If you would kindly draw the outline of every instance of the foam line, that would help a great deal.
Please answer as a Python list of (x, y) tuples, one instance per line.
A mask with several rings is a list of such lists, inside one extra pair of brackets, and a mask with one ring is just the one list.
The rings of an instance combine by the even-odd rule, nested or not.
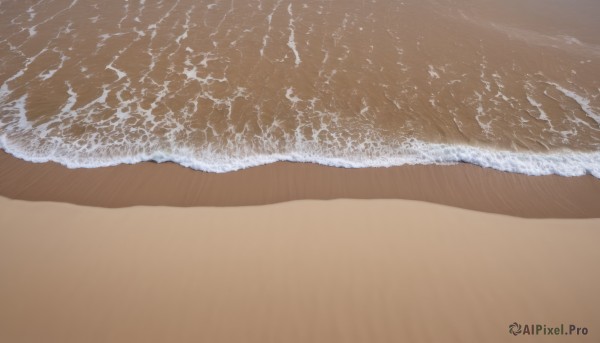
[(564, 88), (559, 85), (555, 83), (549, 83), (552, 85), (558, 90), (566, 96), (570, 98), (575, 101), (588, 116), (595, 121), (600, 125), (600, 114), (595, 113), (590, 105), (590, 100), (579, 95), (574, 92)]
[(293, 149), (282, 153), (252, 153), (246, 149), (241, 149), (232, 153), (217, 151), (208, 147), (198, 149), (182, 146), (173, 146), (168, 149), (159, 148), (159, 144), (147, 145), (144, 150), (131, 155), (126, 150), (119, 154), (105, 148), (94, 153), (73, 151), (72, 146), (56, 145), (50, 146), (43, 150), (36, 150), (9, 139), (5, 133), (0, 138), (0, 148), (17, 157), (32, 162), (57, 162), (69, 168), (93, 168), (138, 163), (146, 161), (166, 162), (171, 161), (190, 168), (207, 172), (224, 173), (280, 161), (307, 162), (336, 167), (353, 168), (380, 167), (389, 167), (405, 165), (445, 165), (463, 162), (503, 171), (534, 175), (545, 175), (580, 176), (588, 174), (600, 178), (600, 152), (580, 152), (565, 150), (543, 153), (505, 151), (464, 145), (451, 145), (411, 140), (375, 151), (363, 151), (352, 148), (335, 151), (325, 149), (317, 143), (309, 141), (295, 142)]
[(289, 26), (290, 35), (289, 36), (287, 45), (292, 51), (295, 57), (295, 64), (296, 66), (300, 65), (302, 61), (301, 60), (296, 44), (295, 39), (295, 28), (292, 9), (292, 4), (290, 3), (288, 7), (288, 14), (290, 15)]

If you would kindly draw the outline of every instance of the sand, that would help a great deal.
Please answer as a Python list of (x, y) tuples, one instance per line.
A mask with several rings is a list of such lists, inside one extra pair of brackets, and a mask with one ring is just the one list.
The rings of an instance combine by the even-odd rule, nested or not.
[(424, 201), (485, 212), (532, 218), (600, 218), (600, 180), (591, 176), (579, 177), (542, 176), (532, 177), (521, 174), (507, 173), (466, 164), (447, 166), (405, 166), (389, 168), (342, 169), (310, 164), (281, 162), (231, 173), (220, 174), (199, 172), (171, 163), (144, 163), (105, 168), (87, 169), (69, 169), (53, 163), (34, 164), (17, 159), (0, 151), (0, 196), (22, 200), (66, 202), (76, 204), (105, 207), (123, 207), (140, 205), (189, 206), (243, 206), (269, 204), (293, 200), (320, 199), (407, 199)]
[(507, 330), (510, 323), (581, 326), (589, 330), (588, 336), (563, 336), (551, 341), (597, 342), (600, 322), (600, 277), (596, 270), (600, 255), (597, 243), (600, 238), (600, 181), (592, 176), (569, 178), (554, 176), (535, 177), (501, 172), (465, 164), (450, 166), (409, 166), (375, 169), (340, 169), (308, 164), (280, 163), (224, 174), (202, 173), (170, 163), (146, 163), (94, 169), (69, 169), (54, 163), (33, 164), (0, 153), (0, 342), (90, 343), (97, 342), (261, 342), (505, 342), (509, 340), (532, 342), (551, 340), (545, 336), (512, 337)]
[[(600, 325), (600, 279), (597, 269), (600, 253), (597, 244), (600, 239), (600, 220), (533, 220), (470, 211), (416, 201), (384, 200), (297, 201), (259, 207), (189, 208), (139, 207), (124, 209), (103, 209), (60, 203), (18, 201), (1, 198), (0, 209), (0, 342), (90, 343), (95, 342), (261, 342), (362, 342), (598, 342)], [(511, 337), (507, 327), (514, 322), (554, 325), (573, 324), (589, 328), (588, 336), (542, 337)]]

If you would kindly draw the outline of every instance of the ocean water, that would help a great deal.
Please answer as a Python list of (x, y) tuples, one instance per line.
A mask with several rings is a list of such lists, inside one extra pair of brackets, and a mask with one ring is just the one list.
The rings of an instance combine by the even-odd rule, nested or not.
[(593, 0), (402, 0), (327, 0), (315, 1), (272, 0), (0, 0), (0, 147), (13, 155), (34, 162), (55, 161), (70, 167), (97, 167), (150, 160), (173, 161), (192, 168), (213, 172), (225, 172), (282, 160), (307, 162), (346, 167), (390, 166), (408, 164), (444, 164), (467, 162), (521, 174), (600, 175), (600, 22), (600, 2)]

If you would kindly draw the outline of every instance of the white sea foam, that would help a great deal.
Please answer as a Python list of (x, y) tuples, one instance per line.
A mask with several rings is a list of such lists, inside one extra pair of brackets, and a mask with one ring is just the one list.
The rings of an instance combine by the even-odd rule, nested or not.
[(431, 79), (439, 79), (440, 77), (440, 76), (437, 72), (435, 68), (431, 65), (429, 65), (428, 68), (429, 68), (428, 71), (429, 74)]
[(265, 56), (264, 55), (264, 52), (268, 44), (270, 37), (270, 33), (272, 29), (272, 20), (273, 16), (279, 7), (281, 3), (282, 0), (278, 0), (277, 2), (270, 13), (267, 17), (268, 26), (267, 31), (263, 37), (262, 40), (262, 45), (259, 51), (261, 57)]
[(292, 6), (291, 2), (288, 7), (288, 13), (290, 17), (289, 22), (289, 26), (288, 28), (290, 32), (287, 45), (292, 51), (295, 57), (295, 65), (297, 66), (301, 64), (301, 60), (299, 52), (298, 52), (295, 40), (295, 28), (293, 16)]
[(6, 106), (5, 110), (9, 113), (11, 113), (14, 118), (16, 118), (15, 132), (25, 132), (32, 128), (32, 123), (27, 119), (26, 112), (27, 114), (26, 108), (26, 104), (28, 96), (26, 92), (25, 94), (11, 103)]
[(57, 71), (61, 69), (64, 65), (64, 64), (69, 58), (65, 55), (64, 54), (59, 52), (60, 51), (52, 50), (60, 53), (60, 60), (59, 64), (56, 68), (48, 70), (39, 75), (40, 79), (43, 80), (47, 80), (53, 77)]
[(528, 94), (527, 98), (530, 104), (537, 109), (537, 110), (539, 114), (538, 120), (542, 120), (547, 122), (550, 128), (550, 130), (554, 131), (553, 125), (552, 124), (547, 114), (544, 110), (541, 104), (539, 103), (534, 99), (530, 96)]
[[(338, 167), (355, 168), (426, 164), (452, 164), (464, 162), (503, 171), (537, 175), (557, 174), (567, 176), (579, 176), (588, 173), (600, 179), (600, 151), (588, 152), (565, 150), (555, 150), (544, 153), (511, 151), (458, 144), (431, 143), (413, 139), (397, 139), (383, 138), (375, 131), (363, 128), (359, 141), (350, 141), (331, 132), (331, 138), (325, 140), (320, 137), (321, 132), (327, 135), (329, 122), (338, 127), (337, 116), (314, 110), (316, 99), (305, 101), (295, 95), (293, 88), (287, 88), (285, 94), (288, 100), (299, 106), (306, 102), (320, 120), (320, 124), (313, 127), (313, 135), (302, 135), (300, 128), (294, 134), (287, 137), (282, 145), (271, 133), (278, 130), (279, 122), (275, 119), (271, 124), (265, 123), (263, 133), (257, 136), (258, 140), (247, 141), (243, 138), (193, 145), (192, 141), (174, 139), (177, 132), (183, 132), (187, 129), (176, 121), (162, 124), (150, 113), (168, 92), (168, 85), (164, 85), (154, 103), (145, 111), (138, 105), (137, 111), (153, 126), (168, 124), (171, 129), (165, 137), (148, 133), (132, 140), (120, 138), (109, 140), (113, 137), (126, 137), (134, 128), (123, 123), (131, 116), (128, 107), (123, 105), (111, 126), (111, 136), (104, 136), (98, 132), (75, 142), (62, 135), (50, 134), (53, 125), (62, 130), (74, 118), (84, 123), (93, 118), (98, 108), (105, 108), (110, 87), (105, 86), (98, 98), (79, 108), (74, 108), (78, 97), (75, 90), (67, 83), (68, 99), (54, 120), (37, 126), (27, 119), (26, 106), (27, 94), (5, 105), (3, 109), (4, 117), (0, 124), (0, 148), (17, 157), (32, 162), (56, 162), (71, 168), (92, 168), (152, 161), (162, 162), (171, 161), (201, 171), (223, 173), (280, 161), (309, 162)], [(211, 99), (228, 108), (230, 116), (234, 100), (245, 95), (245, 89), (239, 89), (227, 100)], [(126, 103), (135, 103), (134, 98)], [(144, 127), (137, 127), (143, 133)], [(209, 93), (202, 97), (210, 98)], [(95, 122), (98, 127), (104, 124)]]
[(106, 66), (106, 69), (114, 71), (117, 75), (117, 80), (121, 80), (123, 78), (127, 76), (127, 74), (121, 70), (113, 66), (113, 64), (116, 60), (118, 58), (114, 58), (110, 64)]
[(312, 142), (301, 142), (295, 145), (296, 150), (280, 153), (250, 153), (242, 149), (232, 153), (217, 152), (209, 147), (197, 150), (193, 148), (182, 146), (175, 146), (168, 148), (144, 149), (134, 154), (111, 155), (99, 150), (97, 154), (72, 152), (72, 146), (56, 145), (43, 150), (33, 150), (9, 139), (5, 133), (0, 138), (0, 148), (19, 158), (36, 163), (53, 161), (70, 168), (91, 168), (111, 166), (122, 164), (133, 164), (145, 161), (167, 162), (171, 161), (190, 168), (210, 172), (222, 173), (282, 161), (315, 163), (329, 166), (351, 168), (380, 167), (388, 167), (404, 165), (422, 165), (431, 164), (446, 165), (464, 162), (508, 172), (521, 173), (531, 175), (544, 175), (555, 174), (565, 176), (580, 176), (588, 173), (600, 179), (600, 152), (576, 152), (566, 150), (548, 153), (539, 153), (506, 151), (463, 145), (429, 143), (416, 140), (409, 140), (401, 144), (385, 147), (376, 153), (360, 151), (350, 148), (340, 151), (327, 151), (321, 146)]
[(291, 87), (290, 87), (286, 89), (286, 93), (285, 95), (287, 99), (295, 105), (302, 100), (294, 94), (294, 89)]
[[(313, 128), (313, 134), (303, 136), (298, 129), (293, 136), (288, 136), (282, 147), (272, 133), (278, 130), (279, 122), (264, 123), (264, 129), (258, 140), (246, 141), (242, 138), (193, 146), (189, 141), (173, 139), (175, 135), (186, 130), (179, 122), (168, 123), (172, 130), (164, 137), (149, 133), (136, 140), (110, 139), (110, 137), (124, 137), (135, 128), (124, 124), (130, 116), (129, 108), (123, 106), (111, 127), (111, 136), (104, 136), (98, 131), (76, 142), (60, 134), (51, 134), (52, 129), (62, 130), (74, 118), (83, 123), (93, 119), (98, 109), (106, 108), (106, 100), (110, 92), (106, 84), (98, 98), (79, 108), (74, 108), (78, 97), (75, 90), (67, 83), (68, 100), (52, 121), (37, 126), (27, 119), (26, 106), (27, 94), (3, 106), (4, 119), (0, 123), (0, 148), (17, 157), (32, 162), (56, 162), (71, 168), (92, 168), (151, 161), (163, 162), (172, 161), (191, 168), (204, 171), (222, 173), (280, 161), (309, 162), (338, 167), (355, 168), (426, 164), (450, 164), (466, 162), (503, 171), (539, 175), (555, 174), (567, 176), (577, 176), (589, 173), (600, 179), (600, 152), (580, 152), (562, 149), (544, 153), (507, 151), (461, 144), (448, 144), (432, 143), (411, 139), (393, 140), (381, 137), (374, 130), (364, 130), (359, 141), (352, 142), (333, 133), (330, 139), (324, 140), (319, 136), (322, 132), (327, 135), (329, 122), (338, 127), (337, 117), (327, 113), (315, 111), (321, 122)], [(151, 115), (152, 110), (169, 91), (166, 84), (154, 103), (145, 111), (140, 106), (136, 109), (152, 126), (165, 125)], [(220, 105), (228, 107), (230, 112), (234, 99), (244, 96), (245, 90), (240, 88), (228, 100), (221, 100)], [(293, 88), (288, 88), (285, 93), (288, 100), (299, 106), (305, 102), (295, 95)], [(313, 111), (317, 100), (306, 101)], [(104, 124), (93, 121), (98, 127)], [(127, 103), (135, 103), (134, 98)]]
[(485, 122), (480, 118), (487, 116), (487, 115), (483, 107), (483, 102), (482, 104), (483, 99), (482, 95), (480, 93), (476, 92), (477, 99), (478, 105), (476, 109), (477, 114), (475, 115), (475, 119), (482, 130), (485, 134), (487, 136), (491, 135), (492, 133), (492, 120), (487, 121), (489, 122)]
[(29, 13), (29, 17), (28, 21), (32, 21), (35, 17), (37, 14), (34, 9), (34, 6), (32, 6), (28, 8), (27, 13), (28, 15)]
[(566, 96), (578, 103), (581, 108), (589, 117), (595, 121), (600, 125), (600, 114), (594, 112), (593, 108), (590, 105), (590, 100), (584, 97), (583, 97), (572, 91), (564, 88), (556, 83), (549, 83)]

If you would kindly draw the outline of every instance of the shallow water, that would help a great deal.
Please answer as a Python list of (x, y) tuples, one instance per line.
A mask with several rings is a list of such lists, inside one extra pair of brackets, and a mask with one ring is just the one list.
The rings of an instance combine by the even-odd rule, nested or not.
[(307, 161), (346, 167), (387, 166), (404, 164), (469, 162), (502, 170), (531, 174), (600, 175), (600, 25), (595, 20), (600, 14), (600, 2), (586, 0), (468, 1), (437, 0), (307, 1), (153, 1), (15, 0), (0, 2), (0, 147), (19, 157), (33, 161), (56, 161), (71, 167), (93, 167), (151, 160), (171, 160), (197, 169), (221, 172), (282, 160)]

